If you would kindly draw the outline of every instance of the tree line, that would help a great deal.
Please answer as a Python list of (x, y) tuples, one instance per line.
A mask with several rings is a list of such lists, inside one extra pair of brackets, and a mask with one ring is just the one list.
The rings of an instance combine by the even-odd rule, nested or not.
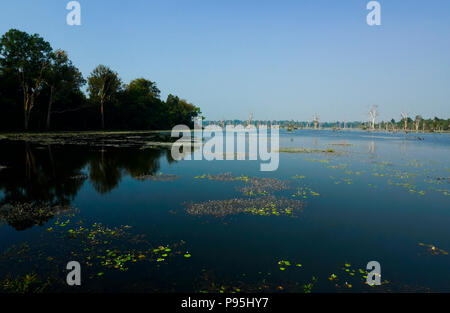
[[(322, 122), (317, 120), (318, 128), (344, 129), (349, 128), (353, 129), (372, 130), (376, 130), (418, 132), (446, 132), (450, 131), (450, 119), (442, 119), (437, 117), (426, 119), (420, 115), (416, 115), (413, 119), (404, 114), (403, 114), (399, 120), (394, 119), (378, 122), (372, 120), (367, 122), (357, 121), (350, 121)], [(249, 123), (256, 126), (261, 125), (265, 125), (269, 127), (272, 125), (277, 125), (282, 128), (293, 129), (312, 128), (316, 128), (314, 121), (274, 120), (253, 120)], [(226, 125), (248, 125), (249, 121), (241, 120), (224, 120), (205, 120), (203, 123), (204, 126), (213, 125), (225, 126)]]
[[(142, 78), (135, 79), (128, 84), (124, 84), (117, 73), (107, 66), (99, 64), (86, 79), (71, 61), (66, 51), (52, 49), (51, 45), (38, 34), (30, 34), (12, 28), (0, 38), (0, 130), (9, 130), (39, 131), (46, 130), (89, 130), (94, 129), (127, 130), (169, 129), (178, 124), (193, 125), (193, 119), (202, 113), (198, 107), (170, 93), (165, 101), (160, 99), (160, 91), (155, 82)], [(81, 89), (87, 84), (87, 94)]]
[[(427, 119), (423, 118), (419, 115), (418, 115), (413, 118), (408, 117), (399, 119), (399, 120), (392, 119), (389, 121), (383, 121), (372, 124), (371, 120), (370, 122), (354, 121), (318, 122), (320, 128), (337, 128), (342, 129), (347, 128), (369, 130), (374, 129), (378, 130), (397, 131), (433, 132), (450, 131), (450, 119), (443, 119), (436, 117)], [(256, 126), (261, 125), (271, 126), (272, 125), (277, 125), (283, 128), (289, 128), (293, 129), (304, 128), (314, 128), (314, 121), (272, 120), (254, 120), (250, 123)], [(213, 125), (225, 126), (226, 125), (247, 125), (249, 121), (241, 120), (206, 120), (203, 124), (204, 126)]]

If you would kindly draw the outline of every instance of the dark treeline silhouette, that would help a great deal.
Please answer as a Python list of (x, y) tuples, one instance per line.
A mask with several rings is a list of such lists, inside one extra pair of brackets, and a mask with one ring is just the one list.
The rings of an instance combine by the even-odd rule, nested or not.
[(71, 203), (87, 179), (98, 193), (106, 194), (118, 186), (123, 176), (128, 175), (136, 179), (143, 177), (151, 177), (157, 173), (160, 167), (160, 158), (165, 156), (169, 163), (174, 162), (167, 150), (162, 150), (131, 148), (117, 148), (109, 147), (107, 153), (104, 148), (99, 149), (82, 145), (36, 145), (25, 142), (10, 142), (0, 141), (0, 150), (9, 152), (0, 154), (0, 163), (4, 167), (0, 171), (0, 221), (5, 221), (16, 229), (21, 230), (37, 225), (43, 225), (61, 210), (69, 208)]
[[(99, 129), (132, 130), (169, 129), (178, 124), (192, 125), (192, 120), (201, 113), (199, 108), (176, 96), (170, 94), (165, 101), (160, 99), (160, 92), (155, 83), (144, 78), (135, 79), (128, 84), (123, 84), (118, 74), (108, 67), (99, 64), (85, 80), (77, 68), (73, 65), (65, 51), (52, 49), (51, 45), (36, 33), (32, 35), (12, 28), (0, 38), (0, 130), (31, 130), (35, 131), (50, 130), (84, 130)], [(87, 84), (87, 97), (81, 89)]]

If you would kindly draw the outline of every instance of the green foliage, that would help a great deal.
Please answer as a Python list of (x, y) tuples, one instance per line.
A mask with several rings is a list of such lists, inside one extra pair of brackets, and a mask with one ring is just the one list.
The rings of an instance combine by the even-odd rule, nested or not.
[(93, 70), (91, 74), (88, 78), (88, 91), (90, 98), (92, 102), (96, 102), (102, 105), (106, 103), (114, 100), (121, 87), (122, 83), (117, 73), (113, 71), (108, 67), (103, 65), (99, 65)]
[(49, 43), (37, 34), (31, 35), (15, 29), (11, 29), (1, 37), (0, 44), (0, 129), (5, 130), (35, 130), (50, 129), (57, 130), (118, 129), (128, 130), (169, 129), (178, 124), (193, 125), (193, 118), (201, 113), (199, 108), (188, 102), (170, 94), (165, 102), (160, 99), (160, 91), (155, 82), (141, 77), (124, 86), (117, 72), (104, 65), (97, 66), (88, 77), (87, 97), (81, 89), (86, 82), (80, 72), (73, 64), (65, 51), (59, 50), (53, 51)]
[(195, 107), (193, 104), (189, 103), (185, 100), (171, 94), (169, 94), (165, 103), (165, 116), (166, 120), (171, 127), (177, 124), (181, 124), (190, 125), (192, 124), (192, 119), (197, 116), (201, 113), (199, 108)]
[(120, 117), (120, 121), (119, 119), (115, 121), (116, 127), (123, 129), (156, 129), (161, 123), (163, 119), (162, 113), (163, 109), (163, 104), (159, 98), (160, 92), (156, 85), (156, 83), (143, 78), (139, 78), (130, 82), (120, 94), (118, 104), (116, 107), (116, 116)]
[(37, 34), (31, 35), (15, 29), (11, 29), (1, 37), (0, 44), (0, 59), (1, 73), (14, 76), (23, 94), (24, 129), (28, 131), (28, 126), (32, 109), (34, 108), (36, 97), (42, 89), (43, 80), (45, 72), (49, 65), (50, 54), (52, 50), (50, 44)]
[(46, 128), (49, 129), (50, 125), (51, 114), (54, 109), (53, 105), (56, 100), (59, 105), (60, 104), (59, 108), (61, 108), (61, 104), (70, 103), (70, 98), (73, 94), (80, 90), (80, 87), (85, 84), (85, 81), (78, 69), (70, 61), (66, 52), (61, 50), (56, 50), (50, 54), (50, 62), (44, 76), (44, 81), (49, 91), (47, 113)]
[(35, 80), (42, 67), (42, 64), (48, 62), (49, 57), (51, 52), (51, 48), (50, 44), (37, 34), (31, 35), (15, 29), (12, 29), (3, 35), (0, 41), (0, 63), (4, 69), (10, 72), (15, 72), (18, 74), (23, 75), (25, 80)]

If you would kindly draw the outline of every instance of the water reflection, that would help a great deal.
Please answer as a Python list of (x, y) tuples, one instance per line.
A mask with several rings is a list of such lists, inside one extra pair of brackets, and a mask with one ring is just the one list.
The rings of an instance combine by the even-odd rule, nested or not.
[(373, 157), (374, 156), (376, 151), (375, 146), (375, 141), (370, 141), (368, 145), (368, 152), (371, 157)]
[(1, 142), (0, 147), (2, 153), (0, 157), (0, 164), (3, 168), (0, 172), (0, 220), (5, 221), (17, 230), (27, 229), (35, 225), (42, 225), (56, 214), (67, 209), (86, 180), (90, 181), (97, 192), (104, 194), (109, 192), (118, 186), (123, 176), (128, 175), (135, 178), (154, 175), (160, 168), (160, 158), (165, 156), (170, 164), (173, 160), (167, 150), (162, 150), (131, 148), (92, 148), (86, 146), (66, 145), (33, 145), (23, 142)]

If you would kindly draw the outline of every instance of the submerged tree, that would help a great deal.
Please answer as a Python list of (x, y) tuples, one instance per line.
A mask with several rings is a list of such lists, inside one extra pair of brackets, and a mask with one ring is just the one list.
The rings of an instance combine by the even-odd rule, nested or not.
[(419, 130), (420, 124), (423, 119), (420, 115), (416, 115), (415, 120), (415, 127), (417, 133)]
[(247, 122), (247, 126), (250, 126), (252, 122), (253, 118), (253, 114), (254, 113), (250, 112), (248, 121)]
[(41, 90), (43, 83), (45, 71), (48, 68), (50, 56), (52, 49), (49, 43), (37, 34), (32, 35), (15, 29), (12, 29), (3, 35), (0, 41), (0, 64), (6, 73), (16, 76), (20, 84), (23, 94), (24, 129), (28, 130), (31, 112), (35, 105), (35, 99)]
[(406, 132), (408, 124), (408, 117), (409, 119), (408, 113), (406, 113), (402, 112), (401, 115), (402, 119), (404, 123), (404, 131)]
[(368, 114), (369, 114), (369, 118), (371, 123), (371, 129), (374, 130), (375, 130), (375, 125), (376, 119), (378, 115), (378, 107), (377, 105), (373, 105), (369, 111)]
[(103, 130), (105, 126), (104, 117), (104, 104), (107, 102), (111, 102), (116, 96), (122, 85), (121, 81), (117, 73), (113, 71), (108, 67), (103, 65), (99, 65), (98, 67), (94, 69), (88, 79), (88, 83), (89, 85), (88, 89), (91, 101), (100, 103), (101, 123), (101, 127)]
[(319, 117), (318, 115), (314, 115), (313, 120), (314, 125), (314, 129), (317, 129), (318, 127), (319, 121)]

